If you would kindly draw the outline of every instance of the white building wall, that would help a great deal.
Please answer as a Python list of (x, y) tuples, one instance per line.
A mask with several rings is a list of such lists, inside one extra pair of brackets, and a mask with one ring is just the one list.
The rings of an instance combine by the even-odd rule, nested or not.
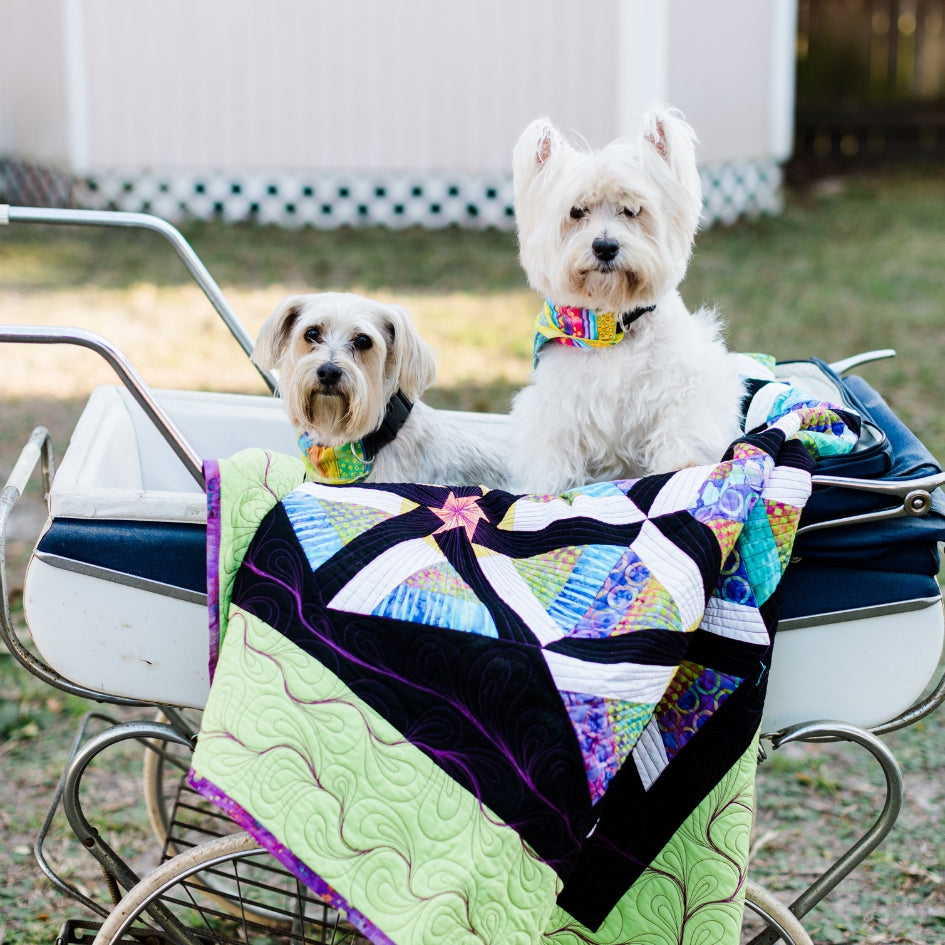
[(668, 60), (668, 99), (696, 119), (703, 160), (713, 162), (765, 157), (786, 160), (785, 141), (789, 150), (793, 120), (794, 32), (797, 6), (792, 2), (759, 2), (755, 0), (726, 0), (726, 16), (719, 16), (717, 5), (693, 0), (672, 0), (668, 5), (670, 42)]
[(62, 165), (68, 162), (68, 122), (61, 0), (1, 0), (0, 5), (0, 140), (0, 154), (20, 154), (41, 162)]
[(221, 170), (306, 169), (505, 171), (516, 134), (532, 117), (552, 111), (558, 120), (596, 138), (613, 132), (614, 57), (599, 54), (611, 41), (610, 23), (620, 0), (595, 0), (607, 15), (587, 18), (584, 5), (570, 0), (479, 0), (473, 4), (438, 0), (360, 0), (356, 4), (329, 0), (134, 0), (82, 0), (86, 13), (90, 145), (89, 166), (213, 167)]
[(76, 198), (84, 205), (150, 210), (173, 219), (185, 213), (327, 225), (360, 222), (511, 225), (509, 174), (511, 148), (525, 124), (542, 114), (596, 146), (634, 129), (635, 118), (654, 97), (681, 107), (701, 138), (710, 218), (775, 208), (785, 145), (791, 139), (795, 0), (395, 0), (2, 0), (0, 15), (15, 55), (0, 63), (0, 158), (10, 155), (58, 164), (78, 179)]

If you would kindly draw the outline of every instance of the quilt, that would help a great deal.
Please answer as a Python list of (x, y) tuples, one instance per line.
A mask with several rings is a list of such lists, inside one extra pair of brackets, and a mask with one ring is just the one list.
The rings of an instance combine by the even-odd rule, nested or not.
[(253, 449), (206, 465), (212, 685), (189, 777), (191, 785), (227, 812), (368, 939), (380, 945), (738, 942), (744, 896), (758, 732), (777, 617), (779, 587), (817, 454), (848, 450), (857, 438), (857, 418), (839, 409), (790, 396), (776, 385), (764, 394), (763, 424), (733, 444), (721, 463), (643, 479), (598, 483), (555, 497), (417, 484), (324, 485), (306, 481), (301, 459)]

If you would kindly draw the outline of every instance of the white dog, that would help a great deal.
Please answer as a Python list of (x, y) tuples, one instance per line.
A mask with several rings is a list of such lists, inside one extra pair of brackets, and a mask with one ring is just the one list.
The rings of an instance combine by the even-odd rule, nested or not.
[(278, 374), (278, 388), (288, 416), (300, 434), (299, 440), (311, 477), (323, 482), (416, 482), (497, 487), (507, 480), (507, 458), (501, 430), (471, 414), (438, 411), (418, 399), (435, 379), (435, 357), (429, 345), (421, 339), (407, 312), (401, 306), (384, 304), (349, 293), (299, 294), (284, 299), (261, 328), (252, 358), (257, 364)]
[(694, 133), (676, 109), (656, 108), (647, 113), (639, 140), (614, 142), (599, 151), (576, 149), (545, 119), (536, 120), (524, 131), (513, 152), (514, 199), (521, 261), (531, 286), (548, 299), (536, 327), (536, 368), (530, 384), (516, 395), (512, 409), (512, 486), (519, 491), (557, 493), (588, 482), (641, 476), (719, 461), (729, 443), (739, 434), (742, 390), (738, 357), (726, 351), (715, 311), (688, 312), (677, 290), (688, 264), (702, 206)]

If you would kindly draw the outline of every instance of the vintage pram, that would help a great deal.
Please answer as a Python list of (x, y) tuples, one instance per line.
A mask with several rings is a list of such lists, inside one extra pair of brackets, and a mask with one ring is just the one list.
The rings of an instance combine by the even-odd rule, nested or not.
[[(47, 431), (35, 430), (8, 480), (0, 502), (0, 559), (4, 597), (2, 631), (9, 650), (29, 671), (52, 686), (94, 701), (147, 708), (148, 719), (110, 723), (94, 736), (81, 731), (35, 850), (41, 867), (53, 882), (103, 921), (67, 921), (59, 941), (235, 941), (289, 940), (321, 943), (365, 940), (182, 783), (196, 724), (208, 693), (205, 564), (206, 508), (201, 462), (253, 445), (293, 454), (296, 442), (278, 402), (271, 397), (149, 390), (127, 359), (104, 338), (83, 330), (0, 325), (0, 342), (83, 345), (105, 357), (123, 383), (94, 390), (57, 469)], [(829, 366), (815, 360), (782, 364), (778, 370), (825, 400), (854, 406), (867, 421), (856, 454), (821, 464), (789, 567), (762, 727), (764, 744), (775, 749), (792, 741), (845, 739), (864, 747), (882, 767), (887, 793), (880, 813), (861, 839), (788, 907), (749, 881), (746, 905), (767, 927), (754, 941), (809, 942), (799, 920), (862, 861), (893, 828), (903, 796), (898, 763), (879, 736), (919, 720), (945, 699), (945, 675), (934, 681), (945, 635), (936, 543), (945, 538), (945, 473), (865, 381), (846, 372), (886, 350)], [(82, 776), (96, 756), (131, 738), (144, 744), (145, 799), (161, 851), (162, 865), (142, 878), (134, 873), (87, 818), (80, 799)], [(0, 207), (0, 223), (54, 223), (151, 229), (168, 239), (247, 355), (253, 344), (209, 273), (177, 230), (149, 215)], [(29, 563), (23, 601), (31, 645), (11, 619), (5, 563), (6, 521), (40, 462), (49, 516)], [(111, 902), (94, 900), (59, 877), (43, 851), (46, 833), (60, 803), (76, 837), (103, 866)]]

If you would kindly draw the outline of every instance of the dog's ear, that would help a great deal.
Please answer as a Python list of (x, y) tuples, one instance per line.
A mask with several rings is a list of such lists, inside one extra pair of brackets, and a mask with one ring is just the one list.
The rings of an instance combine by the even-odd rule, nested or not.
[(434, 351), (420, 336), (411, 318), (405, 309), (397, 305), (385, 306), (386, 328), (389, 338), (388, 357), (390, 372), (398, 387), (408, 399), (415, 401), (434, 383), (436, 375), (436, 361)]
[(521, 174), (536, 171), (546, 165), (549, 159), (567, 144), (547, 117), (533, 120), (523, 132), (513, 150), (513, 167)]
[(538, 165), (543, 165), (547, 162), (553, 151), (559, 143), (560, 136), (555, 129), (547, 119), (541, 119), (538, 123), (536, 138), (536, 147), (535, 154)]
[(667, 192), (673, 213), (685, 233), (691, 251), (691, 243), (698, 226), (702, 208), (702, 186), (696, 159), (696, 137), (694, 131), (684, 119), (680, 111), (671, 107), (654, 106), (645, 114), (641, 146), (643, 163), (655, 171), (668, 169), (678, 186)]
[(251, 358), (253, 362), (266, 371), (276, 368), (282, 357), (294, 326), (304, 308), (306, 296), (294, 295), (284, 299), (264, 323), (260, 329)]
[(701, 188), (695, 154), (697, 140), (694, 132), (679, 110), (671, 107), (657, 105), (651, 107), (644, 116), (643, 125), (643, 143), (644, 151), (661, 158), (669, 167), (674, 176), (688, 191), (701, 193)]

